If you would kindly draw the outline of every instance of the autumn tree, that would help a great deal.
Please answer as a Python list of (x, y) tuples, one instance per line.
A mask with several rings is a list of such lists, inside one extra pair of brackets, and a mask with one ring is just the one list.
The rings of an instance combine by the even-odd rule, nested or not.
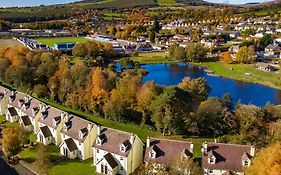
[(265, 148), (261, 150), (253, 160), (250, 167), (246, 168), (245, 173), (248, 175), (280, 175), (281, 173), (281, 143), (280, 141), (273, 144), (272, 144)]
[(151, 103), (158, 94), (156, 85), (155, 84), (153, 81), (148, 81), (139, 88), (136, 94), (137, 102), (137, 104), (139, 108), (143, 115), (142, 122), (144, 124), (146, 124), (150, 121), (148, 120), (149, 114), (149, 108), (148, 108)]
[(230, 53), (228, 52), (224, 52), (226, 53), (222, 53), (220, 57), (220, 61), (227, 63), (232, 63), (233, 61)]
[(180, 156), (176, 156), (174, 160), (168, 165), (168, 170), (169, 174), (178, 175), (200, 175), (202, 174), (202, 170), (198, 164), (194, 162), (194, 160), (192, 158)]
[(14, 126), (16, 127), (7, 127), (3, 128), (2, 133), (3, 138), (2, 140), (3, 150), (6, 156), (9, 157), (16, 155), (20, 150), (20, 147), (22, 135), (22, 129), (21, 131), (20, 127)]
[(255, 62), (255, 50), (254, 46), (248, 46), (250, 47), (243, 46), (242, 48), (241, 46), (236, 54), (235, 62), (240, 63), (245, 63), (247, 64)]

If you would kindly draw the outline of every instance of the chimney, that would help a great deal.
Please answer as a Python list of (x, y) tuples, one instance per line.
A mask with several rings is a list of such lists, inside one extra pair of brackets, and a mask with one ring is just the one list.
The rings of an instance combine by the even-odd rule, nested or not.
[(24, 97), (24, 102), (25, 104), (29, 103), (29, 97), (27, 96)]
[(131, 134), (130, 139), (130, 143), (133, 144), (135, 139), (135, 135), (133, 134)]
[(190, 143), (190, 147), (189, 151), (192, 153), (193, 153), (194, 147), (194, 146), (193, 142)]
[(97, 128), (97, 135), (99, 136), (101, 133), (101, 126), (98, 125)]
[(250, 155), (252, 158), (255, 154), (255, 148), (252, 146), (251, 146), (250, 151)]
[(88, 123), (87, 128), (88, 132), (90, 132), (93, 127), (94, 126), (90, 123)]
[(148, 149), (150, 146), (150, 137), (148, 135), (146, 143)]
[(202, 145), (202, 149), (201, 150), (203, 154), (207, 153), (207, 142), (205, 141)]

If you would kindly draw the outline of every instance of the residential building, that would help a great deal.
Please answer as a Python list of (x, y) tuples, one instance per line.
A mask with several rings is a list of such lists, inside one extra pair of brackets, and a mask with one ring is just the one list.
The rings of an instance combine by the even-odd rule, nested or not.
[(7, 96), (9, 95), (7, 95), (9, 92), (10, 91), (5, 88), (1, 86), (0, 87), (0, 115), (5, 115), (8, 107), (8, 101)]
[(202, 144), (202, 166), (204, 175), (220, 175), (231, 174), (231, 173), (240, 175), (244, 174), (243, 172), (243, 168), (250, 166), (252, 157), (254, 156), (255, 152), (255, 151), (254, 147), (250, 146), (234, 144), (216, 143), (206, 143), (206, 142)]
[(98, 135), (93, 145), (93, 163), (96, 167), (96, 171), (97, 173), (114, 175), (118, 174), (123, 175), (131, 174), (136, 169), (143, 163), (143, 144), (139, 137), (131, 133), (124, 132), (113, 129), (107, 128), (98, 127)]
[(68, 114), (62, 111), (52, 107), (45, 105), (43, 105), (39, 107), (41, 108), (38, 119), (39, 124), (39, 128), (37, 132), (36, 131), (37, 137), (37, 141), (42, 143), (46, 145), (51, 144), (60, 145), (62, 141), (61, 140), (61, 131), (63, 126), (62, 125), (62, 119), (65, 115), (69, 115)]
[(93, 143), (97, 135), (97, 128), (95, 124), (91, 122), (85, 120), (76, 116), (68, 115), (64, 115), (62, 119), (63, 130), (62, 128), (61, 133), (62, 143), (59, 145), (60, 149), (60, 153), (68, 158), (73, 159), (77, 158), (81, 160), (85, 160), (92, 157), (93, 155), (92, 143)]
[(174, 161), (178, 158), (182, 158), (183, 157), (187, 158), (193, 156), (193, 150), (194, 146), (192, 142), (182, 141), (171, 140), (155, 138), (149, 138), (148, 136), (147, 141), (146, 149), (144, 157), (144, 162), (147, 164), (152, 163), (154, 173), (155, 173), (162, 170), (164, 171), (166, 169), (166, 165)]

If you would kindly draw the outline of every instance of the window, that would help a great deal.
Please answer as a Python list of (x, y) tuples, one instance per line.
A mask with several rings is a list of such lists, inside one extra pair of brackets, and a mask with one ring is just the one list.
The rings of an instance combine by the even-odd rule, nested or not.
[(123, 152), (125, 152), (125, 147), (124, 146), (120, 146), (120, 150)]
[(150, 158), (155, 158), (155, 154), (152, 150), (150, 153)]
[(79, 151), (79, 154), (82, 155), (82, 153), (83, 152)]
[(213, 169), (209, 169), (209, 174), (213, 174)]
[(215, 163), (215, 159), (216, 158), (212, 157), (210, 159), (210, 164), (214, 164)]
[(79, 146), (81, 146), (81, 142), (79, 142)]
[(121, 166), (120, 170), (123, 171), (123, 167)]
[(120, 161), (123, 161), (123, 157), (120, 157)]
[(105, 165), (101, 164), (101, 173), (104, 173), (104, 166)]
[(249, 161), (244, 161), (244, 166), (247, 167), (250, 165)]
[(96, 149), (96, 152), (99, 153), (99, 149)]

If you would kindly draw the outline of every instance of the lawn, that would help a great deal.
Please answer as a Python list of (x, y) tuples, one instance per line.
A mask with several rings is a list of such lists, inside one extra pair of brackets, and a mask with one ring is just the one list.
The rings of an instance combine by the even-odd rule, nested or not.
[(95, 172), (95, 168), (92, 166), (90, 165), (94, 162), (93, 161), (92, 159), (89, 159), (84, 161), (76, 160), (67, 160), (61, 161), (59, 162), (50, 169), (49, 174), (50, 175), (60, 175), (64, 174), (69, 175), (92, 175), (96, 174)]
[(5, 115), (1, 115), (0, 118), (0, 123), (7, 121), (6, 120), (6, 119)]
[[(255, 69), (255, 65), (253, 64), (229, 64), (217, 62), (208, 62), (206, 63), (196, 64), (206, 67), (211, 70), (215, 71), (216, 76), (217, 75), (242, 81), (256, 83), (261, 84), (275, 88), (280, 89), (281, 89), (280, 79), (278, 77), (278, 72), (266, 72)], [(246, 75), (245, 73), (249, 73), (251, 75)]]
[(55, 42), (56, 43), (63, 42), (76, 42), (80, 43), (88, 41), (86, 40), (88, 39), (81, 37), (59, 37), (57, 38), (42, 38), (34, 39), (37, 41), (44, 44), (48, 45), (50, 47), (54, 47)]
[(161, 5), (161, 4), (166, 5), (173, 5), (177, 4), (176, 0), (157, 0), (157, 3)]
[(151, 52), (149, 53), (140, 53), (139, 56), (132, 56), (131, 58), (132, 60), (140, 62), (142, 64), (149, 64), (166, 63), (179, 62), (179, 61), (169, 57), (168, 53), (164, 52)]

